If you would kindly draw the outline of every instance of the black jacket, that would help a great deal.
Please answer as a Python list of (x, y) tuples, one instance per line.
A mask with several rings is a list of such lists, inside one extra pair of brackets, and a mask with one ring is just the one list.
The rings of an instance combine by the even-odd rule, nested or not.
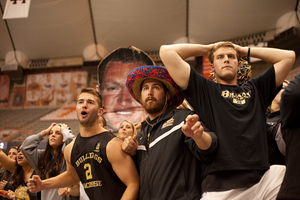
[(284, 139), (286, 143), (286, 171), (285, 176), (280, 189), (277, 199), (284, 200), (300, 199), (300, 169), (300, 132), (300, 77), (299, 73), (290, 83), (282, 94), (280, 105), (281, 114), (282, 118), (282, 134)]
[[(212, 158), (216, 148), (217, 148), (217, 139), (214, 133), (210, 133), (213, 139), (211, 147), (207, 150), (203, 151), (198, 148), (193, 139), (186, 137), (182, 132), (181, 128), (185, 121), (185, 119), (189, 114), (193, 114), (192, 111), (183, 109), (168, 108), (162, 115), (152, 129), (150, 125), (146, 122), (142, 123), (141, 132), (137, 135), (138, 147), (136, 155), (137, 167), (140, 174), (140, 189), (139, 200), (146, 200), (151, 199), (160, 200), (200, 199), (201, 195), (201, 169), (200, 160), (204, 161), (208, 161)], [(149, 138), (149, 142), (148, 139), (148, 133), (150, 133)]]

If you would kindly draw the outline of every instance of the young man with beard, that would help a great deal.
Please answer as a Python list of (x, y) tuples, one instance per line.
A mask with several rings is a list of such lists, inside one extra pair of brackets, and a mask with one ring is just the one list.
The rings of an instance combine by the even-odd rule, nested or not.
[[(210, 130), (215, 132), (219, 140), (219, 148), (213, 161), (204, 165), (202, 188), (204, 193), (202, 199), (214, 200), (229, 199), (275, 199), (278, 193), (285, 171), (285, 167), (277, 165), (269, 167), (268, 158), (266, 120), (265, 111), (277, 93), (279, 88), (291, 69), (295, 60), (295, 53), (292, 51), (272, 48), (256, 47), (251, 48), (235, 45), (230, 42), (220, 42), (213, 44), (206, 45), (196, 44), (187, 44), (165, 45), (160, 48), (160, 56), (170, 75), (183, 91), (184, 96)], [(263, 73), (240, 86), (237, 83), (237, 72), (241, 66), (239, 59), (248, 56), (255, 57), (273, 65)], [(205, 56), (209, 57), (211, 64), (212, 70), (216, 78), (216, 83), (209, 80), (196, 72), (184, 59), (193, 56)]]
[(126, 138), (122, 146), (124, 151), (135, 157), (140, 176), (140, 186), (139, 199), (145, 200), (149, 199), (162, 200), (185, 200), (189, 199), (196, 200), (200, 199), (201, 195), (201, 172), (200, 161), (209, 162), (217, 147), (217, 139), (214, 133), (210, 132), (205, 132), (203, 126), (198, 120), (198, 116), (193, 114), (191, 110), (175, 108), (182, 103), (183, 99), (178, 87), (169, 75), (166, 69), (162, 67), (152, 66), (142, 66), (131, 71), (127, 77), (126, 86), (133, 98), (139, 102), (145, 109), (149, 116), (142, 123), (141, 131), (135, 136)]
[(127, 199), (136, 199), (138, 195), (139, 183), (139, 179), (137, 171), (133, 161), (130, 156), (123, 152), (121, 148), (122, 142), (111, 133), (99, 125), (99, 116), (103, 114), (102, 101), (102, 97), (97, 91), (92, 88), (86, 88), (81, 90), (77, 98), (76, 110), (79, 123), (80, 134), (66, 147), (64, 153), (67, 164), (67, 171), (55, 177), (41, 181), (38, 175), (28, 181), (28, 187), (30, 191), (38, 192), (39, 190), (58, 188), (69, 186), (81, 181), (84, 186), (85, 191), (90, 199), (108, 199), (112, 200)]

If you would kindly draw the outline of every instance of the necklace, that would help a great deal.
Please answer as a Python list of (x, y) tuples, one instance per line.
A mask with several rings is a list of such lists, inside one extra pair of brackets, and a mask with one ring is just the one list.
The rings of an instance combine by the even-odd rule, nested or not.
[(145, 119), (146, 123), (152, 127), (153, 129), (153, 126), (157, 124), (162, 115), (160, 115), (156, 121), (156, 122), (152, 124), (149, 122), (148, 121), (146, 117)]
[[(153, 126), (157, 124), (162, 115), (162, 113), (157, 119), (155, 123), (152, 124), (148, 122), (148, 121), (146, 117), (145, 120), (147, 123), (147, 124), (151, 126), (152, 129), (153, 127)], [(150, 131), (147, 135), (147, 148), (149, 148), (150, 135)]]

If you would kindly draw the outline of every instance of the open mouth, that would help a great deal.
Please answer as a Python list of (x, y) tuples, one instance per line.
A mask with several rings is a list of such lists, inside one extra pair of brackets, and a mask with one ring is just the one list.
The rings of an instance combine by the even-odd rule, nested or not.
[(86, 111), (82, 111), (81, 114), (84, 118), (87, 114), (87, 112)]

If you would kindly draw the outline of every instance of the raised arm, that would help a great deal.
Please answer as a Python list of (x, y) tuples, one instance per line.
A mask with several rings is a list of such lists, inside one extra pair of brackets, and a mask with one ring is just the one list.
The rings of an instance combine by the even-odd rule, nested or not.
[(62, 124), (58, 124), (61, 126), (61, 132), (63, 136), (63, 141), (66, 145), (70, 143), (75, 137), (72, 132), (68, 125), (66, 124), (60, 123)]
[(39, 159), (41, 156), (44, 150), (41, 150), (37, 148), (40, 143), (43, 139), (44, 136), (46, 136), (45, 131), (41, 131), (40, 133), (33, 135), (32, 135), (28, 137), (24, 140), (20, 149), (21, 149), (21, 151), (30, 165), (35, 171), (39, 171), (38, 169), (38, 165)]
[(131, 199), (129, 200), (137, 199), (138, 197), (139, 185), (139, 178), (137, 170), (135, 165), (130, 155), (124, 152), (121, 147), (122, 143), (116, 139), (113, 139), (108, 143), (107, 148), (107, 157), (112, 166), (113, 169), (119, 178), (127, 187), (121, 199), (124, 200)]
[(196, 158), (200, 160), (202, 162), (210, 162), (214, 157), (217, 151), (218, 147), (218, 139), (215, 133), (210, 131), (199, 121), (198, 122), (199, 118), (198, 115), (194, 114), (192, 115), (188, 115), (185, 120), (186, 122), (182, 127), (183, 135), (184, 133), (187, 138), (185, 140), (189, 148)]
[(187, 58), (194, 56), (207, 56), (210, 52), (211, 50), (214, 46), (214, 44), (209, 45), (191, 44), (177, 44), (173, 45), (164, 45), (160, 47), (160, 57), (164, 65), (167, 69), (169, 73), (178, 86), (182, 88), (183, 90), (187, 88), (189, 80), (190, 72), (190, 68), (189, 64), (185, 61), (183, 61)]
[(42, 190), (60, 188), (67, 187), (75, 184), (79, 182), (80, 180), (74, 167), (71, 165), (70, 160), (71, 153), (74, 142), (72, 142), (68, 145), (67, 145), (64, 152), (65, 158), (67, 165), (67, 171), (64, 172), (57, 176), (47, 179), (41, 181), (39, 177), (40, 176), (34, 176), (30, 179), (29, 180), (27, 184), (29, 190), (34, 193), (38, 192)]
[(212, 143), (212, 139), (210, 135), (206, 132), (204, 130), (203, 126), (202, 126), (200, 121), (197, 120), (199, 119), (198, 115), (194, 114), (192, 115), (188, 115), (186, 119), (186, 123), (182, 126), (182, 130), (184, 134), (188, 137), (190, 137), (194, 140), (197, 145), (199, 149), (203, 150), (207, 150), (211, 145)]
[(16, 163), (16, 161), (11, 159), (3, 152), (1, 148), (0, 149), (0, 163), (2, 163), (2, 164), (6, 169), (12, 173), (13, 173)]
[[(269, 63), (273, 64), (275, 69), (276, 87), (279, 87), (283, 82), (286, 78), (292, 67), (295, 61), (295, 52), (290, 50), (285, 50), (273, 48), (259, 47), (251, 47), (250, 50), (250, 57), (253, 57), (261, 59), (266, 62)], [(247, 56), (249, 48), (247, 47), (241, 47), (237, 45), (235, 45), (240, 53), (240, 56), (243, 57)]]

